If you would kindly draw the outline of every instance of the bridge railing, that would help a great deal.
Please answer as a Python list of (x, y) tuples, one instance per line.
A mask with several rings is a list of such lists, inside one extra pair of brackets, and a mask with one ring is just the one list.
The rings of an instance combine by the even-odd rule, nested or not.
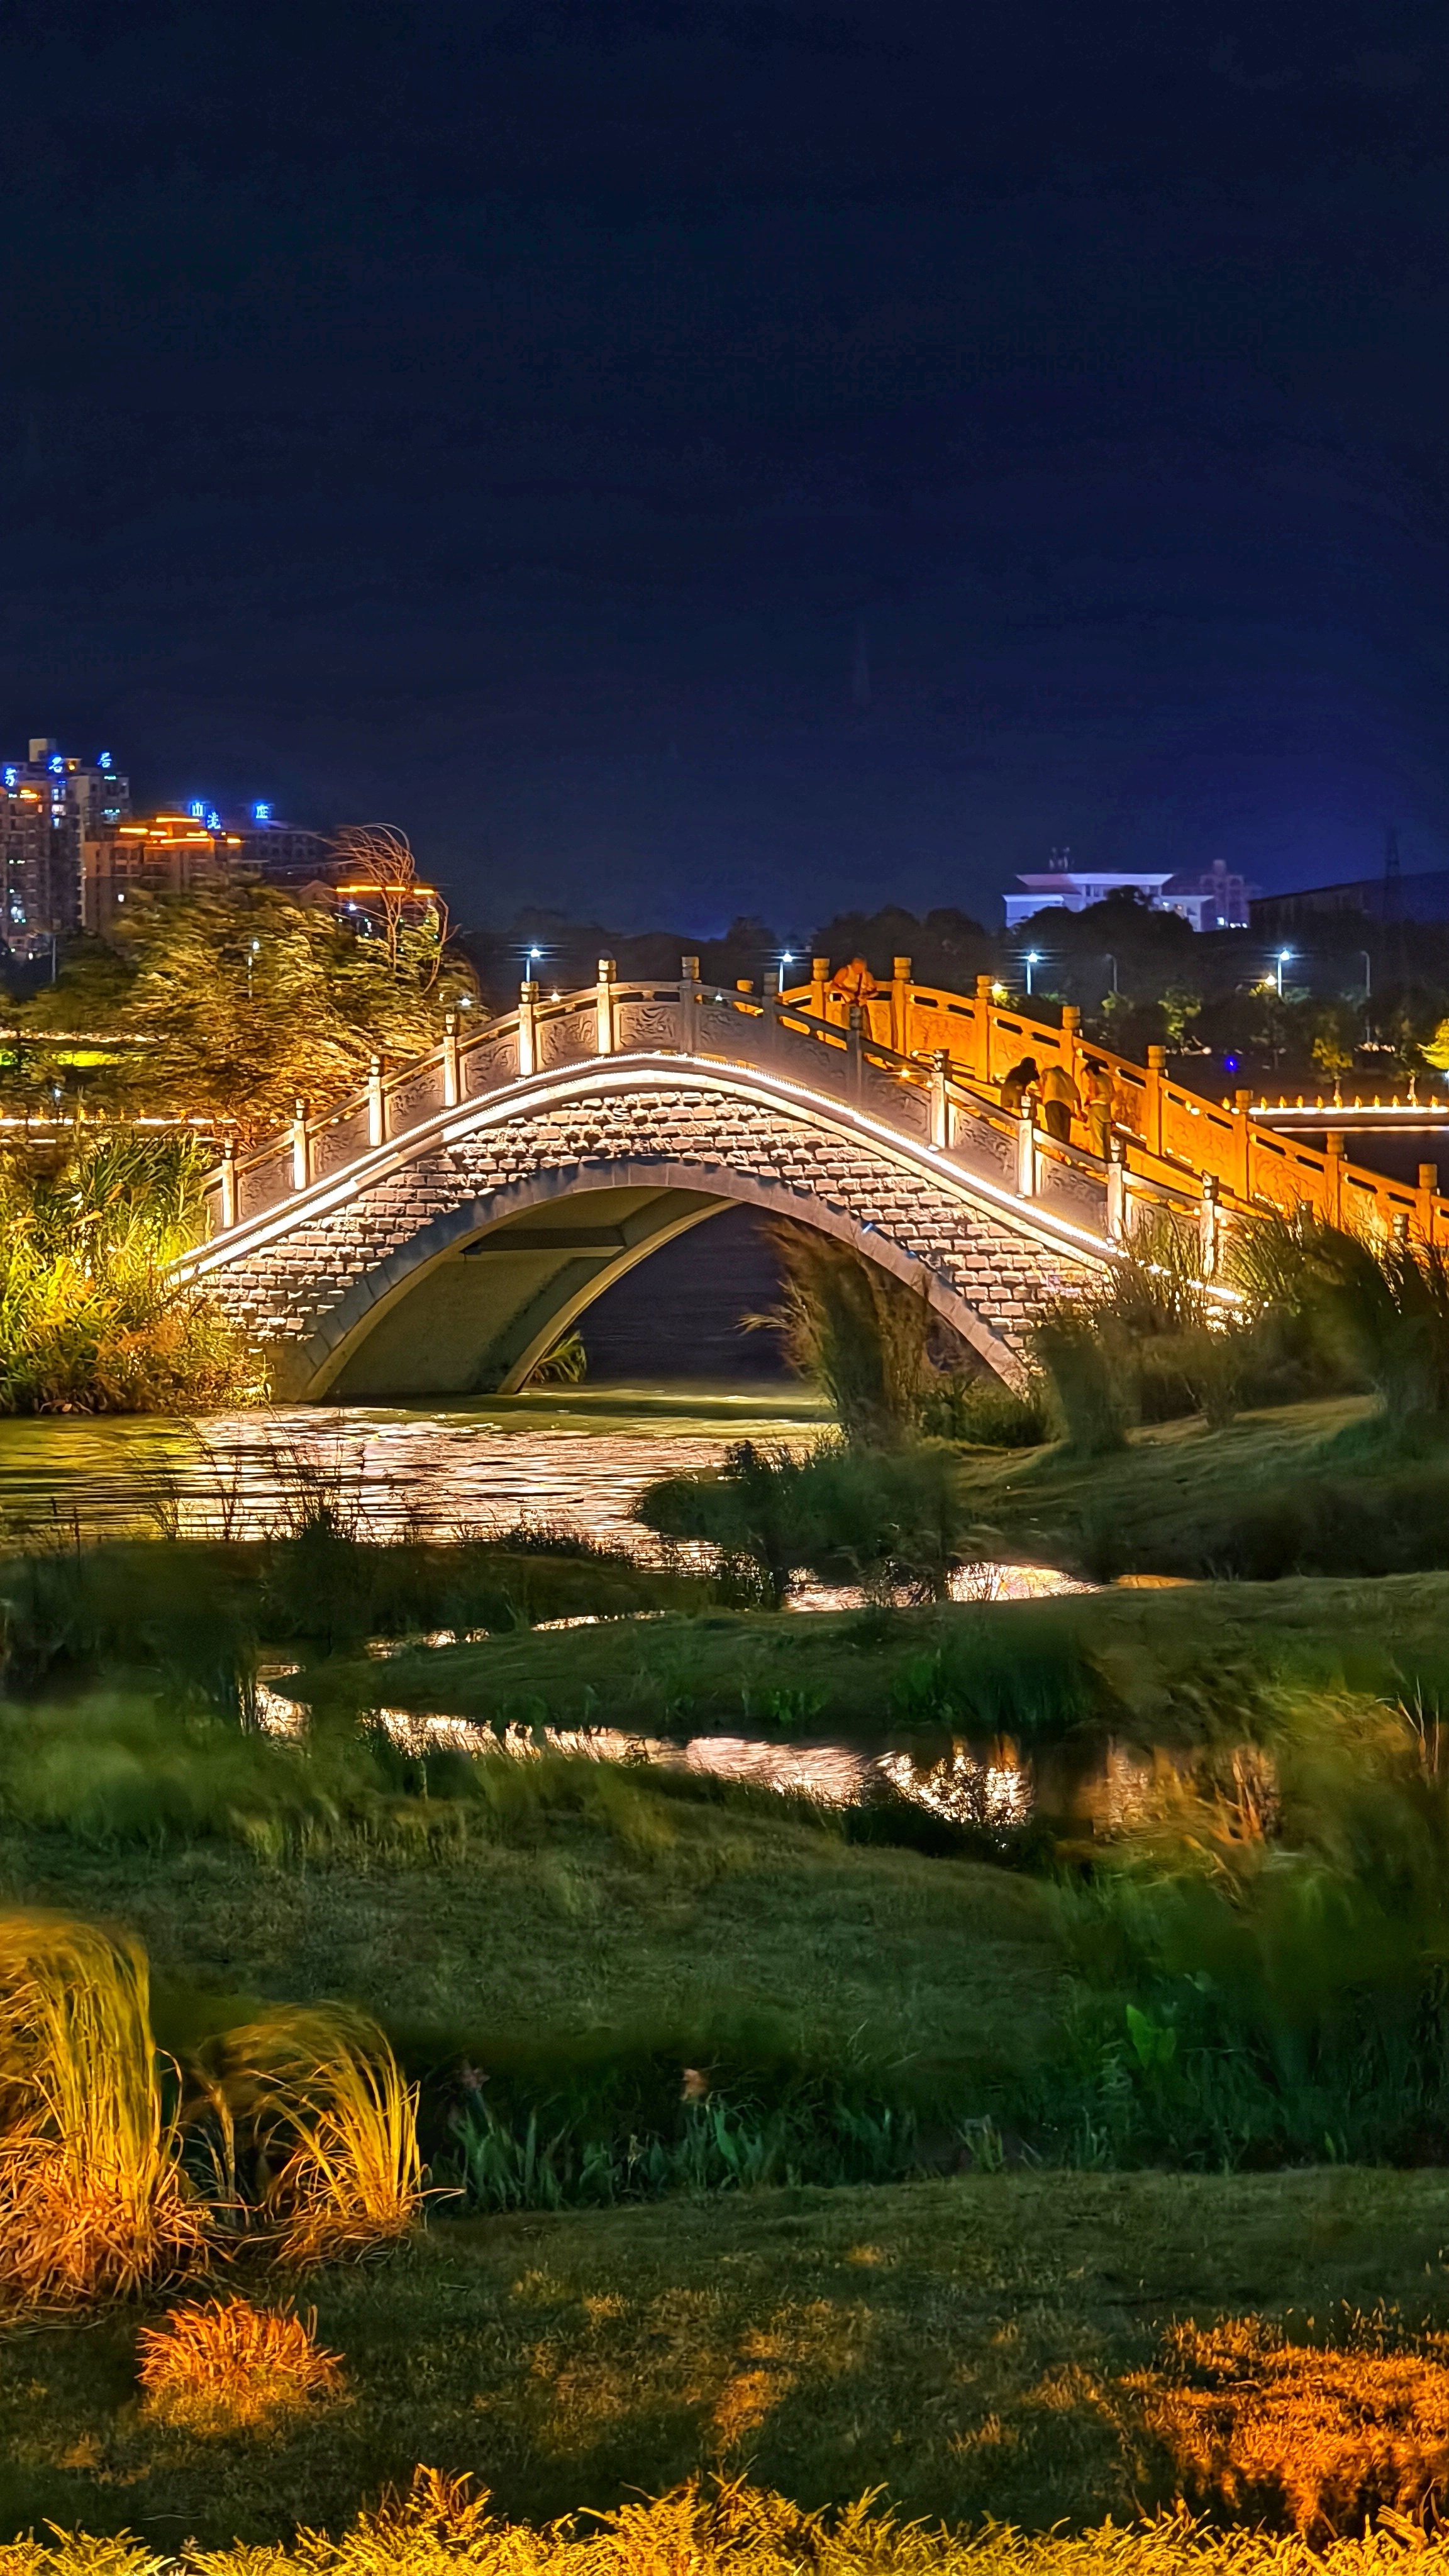
[[(1309, 1205), (1340, 1222), (1449, 1242), (1449, 1203), (1425, 1167), (1417, 1190), (1347, 1162), (1337, 1135), (1322, 1150), (1255, 1123), (1246, 1091), (1219, 1105), (1167, 1077), (1162, 1049), (1150, 1047), (1145, 1068), (1081, 1038), (1078, 1014), (1068, 1006), (1058, 1027), (1005, 1005), (986, 976), (970, 998), (916, 983), (902, 958), (887, 990), (854, 1000), (830, 983), (827, 960), (816, 960), (810, 983), (789, 991), (707, 984), (689, 957), (678, 979), (620, 979), (607, 959), (594, 986), (548, 998), (526, 982), (517, 1009), (469, 1027), (466, 1013), (449, 1013), (440, 1047), (390, 1072), (374, 1058), (366, 1088), (325, 1117), (310, 1119), (302, 1102), (288, 1131), (243, 1158), (227, 1153), (206, 1184), (212, 1235), (252, 1222), (438, 1115), (535, 1077), (613, 1055), (664, 1054), (772, 1069), (861, 1110), (1025, 1198), (1040, 1198), (1091, 1231), (1121, 1238), (1142, 1203), (1165, 1203), (1195, 1216), (1210, 1264), (1232, 1213)], [(1021, 1116), (1001, 1106), (1002, 1078), (1026, 1056), (1044, 1073), (1055, 1062), (1078, 1081), (1088, 1062), (1112, 1079), (1114, 1130), (1106, 1159), (1080, 1119), (1066, 1145), (1044, 1134), (1030, 1105)]]
[[(979, 975), (974, 997), (955, 995), (913, 981), (910, 959), (897, 958), (890, 983), (863, 1002), (876, 1030), (908, 1055), (927, 1056), (944, 1047), (950, 1055), (952, 1079), (983, 1098), (999, 1097), (1002, 1077), (1026, 1056), (1043, 1072), (1058, 1063), (1078, 1082), (1086, 1062), (1104, 1068), (1111, 1081), (1128, 1194), (1183, 1196), (1204, 1202), (1203, 1231), (1209, 1237), (1232, 1212), (1287, 1212), (1307, 1204), (1329, 1220), (1384, 1237), (1408, 1232), (1427, 1242), (1449, 1242), (1449, 1195), (1439, 1192), (1437, 1167), (1421, 1164), (1416, 1186), (1350, 1162), (1330, 1107), (1325, 1106), (1323, 1148), (1278, 1133), (1252, 1115), (1252, 1094), (1241, 1088), (1230, 1100), (1216, 1101), (1167, 1075), (1163, 1048), (1150, 1046), (1145, 1067), (1081, 1037), (1079, 1012), (1067, 1005), (1057, 1027), (1002, 1001), (994, 978)], [(816, 959), (810, 984), (796, 990), (827, 1018), (840, 1023), (851, 1005), (830, 981), (828, 960)], [(1087, 1142), (1085, 1124), (1073, 1121), (1074, 1141)]]

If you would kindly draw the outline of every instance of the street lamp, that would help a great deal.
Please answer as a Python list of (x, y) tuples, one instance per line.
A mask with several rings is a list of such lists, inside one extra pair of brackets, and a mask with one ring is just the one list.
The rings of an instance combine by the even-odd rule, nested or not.
[(1359, 951), (1364, 968), (1364, 998), (1366, 1003), (1372, 998), (1371, 960), (1369, 952)]
[(1118, 963), (1115, 956), (1109, 952), (1105, 954), (1105, 961), (1110, 967), (1112, 971), (1112, 990), (1115, 995), (1119, 991), (1118, 978)]
[(1029, 999), (1033, 994), (1033, 968), (1041, 961), (1039, 952), (1030, 951), (1025, 954), (1026, 976), (1026, 994)]
[(1292, 952), (1286, 949), (1278, 952), (1276, 963), (1275, 978), (1277, 995), (1281, 1000), (1283, 991), (1283, 966), (1292, 958)]
[(255, 958), (260, 954), (261, 944), (259, 939), (254, 938), (249, 944), (246, 956), (247, 997), (249, 1005), (253, 998), (253, 975)]

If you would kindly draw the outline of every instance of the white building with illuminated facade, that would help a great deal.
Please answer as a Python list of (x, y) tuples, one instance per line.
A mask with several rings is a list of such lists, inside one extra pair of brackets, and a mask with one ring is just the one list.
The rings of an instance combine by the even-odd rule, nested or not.
[(1005, 896), (1006, 928), (1013, 929), (1050, 910), (1081, 912), (1116, 897), (1128, 897), (1155, 911), (1176, 913), (1198, 932), (1248, 926), (1250, 889), (1245, 879), (1217, 862), (1211, 870), (1196, 876), (1169, 870), (1133, 871), (1074, 866), (1063, 851), (1046, 871), (1018, 875), (1018, 884), (1027, 891)]

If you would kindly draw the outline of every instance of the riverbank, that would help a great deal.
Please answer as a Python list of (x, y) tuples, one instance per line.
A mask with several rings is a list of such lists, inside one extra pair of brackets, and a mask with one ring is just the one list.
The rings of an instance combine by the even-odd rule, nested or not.
[(810, 1614), (724, 1612), (494, 1637), (478, 1645), (412, 1646), (383, 1660), (345, 1658), (277, 1685), (301, 1699), (323, 1686), (330, 1704), (466, 1717), (484, 1725), (601, 1725), (642, 1734), (726, 1729), (809, 1740), (831, 1731), (873, 1739), (913, 1727), (1060, 1734), (1110, 1726), (1189, 1741), (1206, 1708), (1240, 1697), (1244, 1667), (1373, 1689), (1405, 1688), (1441, 1671), (1449, 1609), (1449, 1573), (1378, 1578), (1124, 1587), (1037, 1601)]
[(965, 1451), (960, 1471), (980, 1553), (1051, 1566), (1092, 1581), (1109, 1582), (1129, 1573), (1271, 1582), (1292, 1575), (1389, 1575), (1449, 1566), (1449, 1452), (1441, 1441), (1419, 1455), (1394, 1450), (1382, 1429), (1375, 1400), (1365, 1397), (1306, 1403), (1246, 1414), (1214, 1431), (1200, 1416), (1136, 1429), (1118, 1453), (1082, 1460), (1058, 1444), (1028, 1451)]
[(1375, 2309), (1439, 2333), (1449, 2321), (1449, 2180), (1442, 2174), (1323, 2169), (1280, 2176), (985, 2176), (870, 2190), (775, 2192), (576, 2215), (434, 2222), (426, 2239), (378, 2268), (333, 2270), (294, 2285), (347, 2374), (344, 2401), (292, 2419), (267, 2437), (189, 2434), (148, 2420), (136, 2404), (136, 2313), (26, 2334), (0, 2377), (0, 2530), (131, 2528), (154, 2550), (288, 2540), (296, 2523), (339, 2530), (388, 2483), (406, 2486), (418, 2461), (479, 2478), (503, 2512), (536, 2521), (662, 2489), (698, 2469), (748, 2475), (812, 2508), (878, 2488), (900, 2514), (974, 2524), (991, 2515), (1037, 2530), (1134, 2516), (1170, 2498), (1179, 2470), (1147, 2432), (1129, 2378), (1151, 2364), (1173, 2319), (1292, 2315), (1330, 2338), (1345, 2313)]

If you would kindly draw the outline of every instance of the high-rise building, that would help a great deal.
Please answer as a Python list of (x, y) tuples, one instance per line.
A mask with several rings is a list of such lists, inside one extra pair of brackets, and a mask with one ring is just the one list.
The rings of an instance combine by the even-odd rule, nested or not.
[(120, 915), (129, 897), (183, 894), (204, 884), (219, 885), (257, 873), (246, 861), (240, 834), (222, 829), (218, 815), (199, 815), (194, 808), (186, 813), (164, 812), (152, 818), (109, 823), (83, 840), (82, 927), (103, 936)]
[(63, 753), (53, 738), (31, 738), (26, 760), (0, 763), (0, 931), (13, 956), (30, 959), (52, 953), (55, 941), (80, 927), (83, 915), (84, 846), (87, 838), (118, 826), (130, 811), (129, 784), (105, 751), (89, 762)]

